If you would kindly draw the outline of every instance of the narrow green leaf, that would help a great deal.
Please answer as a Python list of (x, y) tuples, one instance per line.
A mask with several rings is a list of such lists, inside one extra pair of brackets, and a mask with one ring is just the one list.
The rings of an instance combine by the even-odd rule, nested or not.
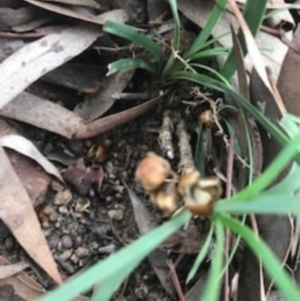
[[(185, 71), (178, 71), (173, 73), (170, 77), (170, 79), (178, 79), (190, 81), (194, 82), (198, 84), (206, 86), (212, 89), (226, 93), (233, 97), (237, 103), (257, 120), (265, 129), (267, 131), (284, 147), (289, 141), (289, 139), (283, 131), (275, 125), (268, 119), (255, 107), (247, 100), (236, 92), (229, 86), (216, 80), (204, 75)], [(300, 162), (300, 156), (298, 156), (296, 160)]]
[(190, 66), (194, 68), (198, 68), (209, 72), (213, 75), (213, 77), (217, 79), (221, 82), (222, 82), (226, 85), (229, 85), (228, 81), (217, 71), (212, 68), (205, 65), (200, 64), (196, 63), (191, 63)]
[[(249, 27), (250, 30), (253, 36), (255, 37), (263, 21), (264, 16), (268, 0), (259, 0), (261, 1), (253, 0), (248, 0), (245, 7), (244, 12), (244, 18)], [(229, 55), (227, 60), (222, 68), (221, 73), (227, 80), (230, 80), (236, 70), (236, 66), (234, 54), (233, 49)], [(239, 41), (244, 55), (247, 53), (246, 45), (243, 34), (241, 28), (240, 28), (237, 35)]]
[(191, 213), (187, 211), (182, 211), (182, 212), (169, 221), (160, 226), (139, 238), (130, 245), (120, 250), (106, 259), (96, 264), (60, 287), (40, 298), (38, 301), (54, 301), (52, 300), (66, 301), (70, 300), (78, 295), (87, 291), (96, 283), (100, 283), (112, 277), (116, 279), (116, 283), (120, 283), (121, 279), (126, 275), (120, 275), (118, 271), (125, 269), (130, 265), (130, 269), (127, 270), (127, 274), (131, 272), (145, 257), (167, 238), (174, 233), (190, 219)]
[(168, 1), (170, 5), (174, 20), (175, 25), (174, 30), (174, 32), (173, 47), (175, 51), (179, 51), (180, 45), (180, 21), (179, 17), (177, 4), (177, 0), (168, 0)]
[(131, 26), (121, 23), (116, 22), (109, 20), (107, 21), (106, 21), (103, 27), (103, 31), (123, 38), (135, 43), (141, 46), (151, 53), (155, 58), (159, 64), (159, 66), (161, 66), (163, 61), (163, 54), (161, 48), (153, 41), (143, 33), (138, 31), (138, 30)]
[(153, 74), (156, 70), (155, 66), (143, 59), (139, 58), (124, 58), (126, 59), (121, 59), (113, 62), (108, 65), (108, 71), (107, 76), (109, 76), (120, 71), (127, 69), (133, 69), (138, 68), (146, 70)]
[(267, 214), (282, 215), (291, 214), (300, 215), (300, 206), (299, 195), (277, 194), (273, 194), (266, 192), (258, 195), (254, 198), (250, 200), (245, 201), (244, 199), (233, 200), (229, 200), (217, 201), (214, 205), (214, 212), (226, 213), (235, 214)]
[(202, 58), (211, 57), (215, 57), (223, 55), (225, 56), (229, 54), (228, 53), (229, 48), (221, 47), (215, 47), (215, 48), (204, 50), (198, 52), (193, 55), (193, 60), (196, 60)]
[(291, 301), (300, 300), (300, 292), (295, 283), (289, 276), (286, 271), (282, 268), (282, 264), (278, 260), (268, 246), (261, 238), (256, 235), (246, 226), (242, 224), (238, 221), (230, 217), (221, 214), (215, 217), (226, 227), (230, 228), (234, 232), (241, 236), (243, 240), (247, 243), (257, 257), (261, 259), (263, 265), (270, 278), (274, 280), (275, 284), (286, 301)]
[(219, 300), (219, 297), (221, 285), (221, 280), (218, 276), (220, 275), (222, 269), (224, 253), (224, 230), (222, 225), (219, 220), (220, 219), (215, 219), (214, 221), (216, 237), (216, 243), (214, 253), (214, 255), (206, 284), (205, 289), (201, 298), (202, 301), (215, 301)]
[(246, 200), (251, 198), (258, 194), (261, 191), (271, 184), (273, 181), (280, 173), (290, 162), (299, 152), (300, 140), (300, 132), (277, 156), (267, 168), (252, 184), (253, 185), (248, 186), (240, 192), (233, 197), (233, 199), (237, 199), (241, 200), (242, 199)]
[(200, 33), (186, 53), (184, 54), (184, 58), (186, 59), (190, 59), (192, 55), (199, 51), (203, 46), (204, 44), (211, 34), (212, 31), (217, 23), (224, 12), (226, 7), (227, 1), (228, 0), (218, 0), (215, 5), (212, 11), (206, 24)]
[(195, 275), (201, 264), (204, 260), (208, 252), (211, 245), (212, 237), (214, 230), (214, 229), (213, 225), (212, 225), (203, 245), (201, 248), (200, 252), (199, 252), (195, 261), (191, 269), (188, 274), (186, 281), (186, 283), (190, 283), (189, 282)]

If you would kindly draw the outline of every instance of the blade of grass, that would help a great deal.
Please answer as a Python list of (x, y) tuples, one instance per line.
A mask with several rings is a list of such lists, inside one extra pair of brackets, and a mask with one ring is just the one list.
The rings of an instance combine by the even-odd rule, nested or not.
[(227, 200), (219, 201), (214, 204), (214, 212), (222, 213), (241, 214), (251, 214), (249, 213), (258, 214), (267, 214), (282, 215), (291, 214), (300, 215), (300, 208), (299, 195), (288, 195), (282, 191), (281, 194), (272, 194), (266, 192), (258, 195), (253, 199), (246, 201), (242, 199), (236, 200)]
[(123, 38), (135, 43), (141, 46), (154, 56), (160, 66), (162, 65), (163, 59), (163, 54), (161, 48), (153, 41), (149, 38), (143, 33), (138, 31), (135, 28), (125, 24), (116, 22), (109, 20), (107, 21), (106, 21), (103, 27), (103, 31)]
[(174, 50), (176, 51), (180, 50), (180, 21), (178, 13), (177, 0), (168, 0), (168, 1), (170, 5), (175, 24), (174, 29), (174, 38), (172, 43), (173, 45)]
[(96, 264), (60, 287), (40, 298), (38, 301), (52, 301), (54, 300), (67, 301), (88, 290), (96, 283), (100, 283), (114, 276), (118, 284), (125, 275), (119, 275), (119, 271), (125, 269), (130, 265), (130, 269), (127, 270), (127, 274), (131, 272), (147, 255), (166, 239), (186, 223), (191, 218), (191, 213), (187, 211), (182, 211), (182, 212), (169, 221), (146, 234), (135, 241), (130, 245), (107, 258), (107, 259)]
[(230, 228), (234, 232), (242, 236), (242, 238), (249, 246), (259, 259), (260, 258), (265, 269), (269, 276), (274, 279), (275, 284), (286, 301), (291, 301), (300, 300), (300, 292), (292, 279), (288, 276), (287, 272), (283, 269), (281, 264), (273, 253), (264, 241), (259, 237), (254, 234), (247, 226), (243, 225), (237, 220), (227, 216), (219, 214), (215, 217), (226, 227)]
[(190, 66), (196, 68), (202, 69), (207, 71), (211, 73), (216, 79), (220, 79), (218, 80), (222, 82), (226, 85), (229, 85), (228, 81), (217, 71), (212, 68), (208, 67), (208, 66), (196, 63), (191, 63)]
[(215, 5), (212, 11), (206, 24), (200, 33), (186, 53), (184, 55), (184, 59), (189, 59), (202, 48), (204, 44), (210, 36), (213, 29), (225, 10), (227, 2), (227, 0), (218, 0)]
[(277, 156), (267, 168), (252, 184), (253, 185), (248, 186), (240, 192), (233, 197), (233, 199), (242, 199), (246, 200), (252, 198), (265, 188), (272, 183), (272, 182), (288, 164), (299, 152), (300, 138), (300, 132)]
[[(263, 0), (259, 1), (255, 0), (248, 0), (245, 7), (243, 16), (253, 36), (257, 36), (256, 35), (262, 23), (266, 9), (266, 6), (269, 0)], [(232, 49), (220, 73), (228, 80), (230, 80), (236, 70), (236, 66), (234, 54)], [(247, 51), (245, 40), (241, 28), (239, 28), (237, 36), (239, 41), (244, 55), (248, 52)]]
[(221, 47), (216, 47), (214, 48), (201, 51), (198, 52), (193, 55), (193, 60), (196, 60), (202, 58), (210, 57), (214, 57), (223, 55), (227, 55), (229, 50), (229, 48)]
[[(265, 129), (267, 131), (277, 140), (277, 142), (284, 146), (289, 142), (289, 139), (281, 129), (274, 124), (268, 119), (255, 107), (247, 100), (236, 92), (230, 87), (222, 83), (207, 76), (200, 74), (196, 74), (191, 72), (183, 71), (178, 71), (173, 73), (170, 77), (170, 79), (177, 79), (191, 81), (196, 83), (202, 85), (206, 86), (212, 89), (226, 93), (233, 97), (235, 101), (257, 120)], [(300, 162), (300, 156), (298, 156), (296, 160)]]
[(143, 59), (139, 58), (124, 58), (126, 59), (121, 59), (113, 62), (108, 65), (108, 71), (107, 76), (111, 75), (120, 71), (127, 69), (133, 69), (138, 68), (146, 70), (153, 74), (156, 70), (155, 66), (147, 61)]
[(224, 251), (224, 230), (222, 225), (218, 219), (213, 220), (215, 227), (216, 240), (215, 251), (208, 277), (205, 289), (201, 298), (201, 300), (206, 301), (217, 301), (219, 297), (221, 285), (221, 279), (218, 277), (221, 272), (223, 263)]
[(214, 229), (213, 225), (212, 225), (207, 236), (205, 241), (199, 253), (198, 254), (196, 259), (191, 269), (188, 274), (186, 281), (186, 284), (190, 282), (190, 281), (195, 275), (201, 264), (204, 260), (208, 252), (211, 245), (212, 237), (214, 230)]

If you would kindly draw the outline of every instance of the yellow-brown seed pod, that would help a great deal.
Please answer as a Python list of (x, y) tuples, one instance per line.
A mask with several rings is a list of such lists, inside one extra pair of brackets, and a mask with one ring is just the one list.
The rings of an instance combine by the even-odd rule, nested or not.
[(194, 170), (184, 175), (183, 175), (179, 182), (178, 187), (178, 191), (182, 197), (184, 201), (185, 205), (193, 214), (203, 216), (208, 216), (212, 211), (212, 205), (213, 201), (220, 197), (222, 193), (221, 185), (218, 178), (216, 177), (201, 178), (200, 173), (196, 170)]
[(143, 160), (139, 163), (135, 172), (135, 176), (137, 181), (141, 184), (144, 189), (149, 192), (156, 190), (163, 184), (168, 176), (171, 172), (171, 167), (168, 161), (152, 152), (149, 152)]
[(207, 111), (202, 112), (199, 117), (200, 121), (206, 126), (210, 128), (213, 128), (215, 125), (215, 120), (213, 114), (214, 113), (210, 110), (205, 110)]
[(151, 196), (151, 201), (161, 210), (168, 216), (175, 212), (179, 207), (179, 195), (176, 189), (176, 183), (172, 181), (171, 182), (167, 182), (162, 185), (156, 192), (151, 193), (150, 198)]

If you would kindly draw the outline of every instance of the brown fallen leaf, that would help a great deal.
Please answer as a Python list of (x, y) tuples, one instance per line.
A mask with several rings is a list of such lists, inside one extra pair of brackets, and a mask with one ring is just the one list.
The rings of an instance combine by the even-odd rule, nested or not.
[(102, 25), (104, 24), (106, 20), (113, 20), (115, 21), (124, 23), (124, 22), (128, 21), (128, 17), (127, 13), (123, 10), (122, 9), (118, 9), (99, 14), (100, 15), (93, 15), (91, 14), (89, 15), (72, 10), (72, 9), (46, 2), (34, 0), (23, 0), (31, 4), (50, 11), (63, 15), (77, 19), (85, 21), (96, 24)]
[(12, 166), (27, 192), (29, 197), (32, 202), (33, 206), (35, 207), (43, 202), (49, 185), (51, 180), (50, 176), (34, 161), (22, 155), (21, 155), (14, 151), (7, 149), (6, 153)]
[(82, 139), (92, 137), (110, 130), (143, 114), (156, 105), (165, 95), (160, 95), (139, 105), (115, 114), (96, 120), (86, 125), (83, 119), (74, 113), (59, 105), (47, 100), (26, 92), (23, 92), (1, 110), (0, 111), (0, 116), (3, 116), (21, 121), (60, 135), (67, 138)]
[(0, 279), (4, 279), (12, 276), (20, 272), (29, 267), (29, 264), (23, 261), (19, 261), (19, 262), (13, 264), (5, 265), (0, 265)]
[(55, 263), (41, 228), (36, 214), (27, 193), (12, 167), (2, 147), (0, 147), (0, 184), (1, 182), (0, 193), (2, 196), (2, 200), (0, 204), (0, 217), (5, 224), (10, 230), (20, 244), (26, 251), (55, 281), (57, 283), (61, 284), (62, 280)]
[(76, 113), (88, 122), (92, 121), (103, 115), (105, 112), (111, 108), (115, 101), (115, 99), (111, 97), (114, 93), (119, 93), (123, 91), (126, 87), (135, 73), (135, 69), (128, 70), (124, 70), (114, 75), (104, 78), (99, 90), (95, 94), (87, 95), (84, 102), (79, 104), (75, 107), (74, 112)]
[[(0, 301), (5, 301), (20, 300), (15, 298), (22, 298), (26, 301), (30, 301), (35, 300), (42, 296), (42, 295), (46, 293), (45, 289), (31, 277), (24, 272), (20, 272), (9, 277), (4, 279), (0, 279)], [(0, 256), (0, 267), (10, 266), (8, 265), (12, 264), (5, 258)], [(82, 296), (78, 296), (71, 301), (88, 301), (89, 298)], [(3, 296), (8, 296), (9, 298), (5, 300)]]
[(45, 157), (41, 154), (39, 150), (35, 147), (33, 143), (27, 139), (19, 135), (13, 134), (10, 134), (6, 135), (1, 135), (0, 138), (0, 146), (12, 149), (36, 161), (44, 170), (53, 175), (61, 181), (63, 182), (62, 175), (61, 177), (60, 173), (56, 167)]
[(0, 64), (0, 92), (1, 96), (0, 103), (0, 108), (2, 108), (27, 87), (46, 73), (56, 68), (80, 53), (92, 44), (101, 33), (100, 28), (86, 24), (82, 24), (71, 28), (66, 28), (59, 33), (54, 33), (42, 38), (23, 47), (13, 54)]
[(89, 7), (91, 8), (100, 9), (101, 7), (101, 6), (97, 1), (91, 0), (43, 0), (41, 1), (48, 2), (55, 2), (66, 5), (83, 6)]

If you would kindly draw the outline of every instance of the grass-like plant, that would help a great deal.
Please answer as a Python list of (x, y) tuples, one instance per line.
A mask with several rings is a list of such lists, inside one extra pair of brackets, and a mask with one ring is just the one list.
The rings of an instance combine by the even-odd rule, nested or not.
[[(212, 215), (210, 217), (211, 229), (203, 246), (187, 278), (187, 282), (194, 276), (199, 266), (207, 254), (213, 235), (216, 239), (214, 256), (209, 272), (205, 291), (201, 300), (206, 301), (215, 301), (219, 298), (222, 275), (228, 263), (224, 262), (224, 237), (225, 229), (229, 229), (243, 240), (252, 250), (261, 261), (265, 270), (274, 281), (275, 285), (286, 300), (291, 301), (300, 300), (300, 291), (266, 243), (241, 221), (236, 216), (247, 214), (300, 214), (299, 198), (296, 193), (300, 186), (298, 180), (300, 173), (300, 132), (298, 128), (300, 121), (294, 116), (286, 114), (277, 126), (269, 120), (246, 99), (230, 86), (229, 81), (236, 70), (233, 54), (224, 48), (208, 48), (215, 40), (209, 40), (212, 30), (225, 10), (227, 0), (218, 0), (205, 27), (187, 51), (180, 53), (180, 20), (178, 15), (177, 4), (175, 0), (169, 0), (175, 23), (174, 36), (171, 47), (172, 51), (170, 57), (166, 59), (160, 47), (146, 35), (127, 25), (108, 21), (104, 25), (104, 31), (126, 39), (141, 46), (153, 57), (149, 61), (141, 57), (121, 59), (109, 65), (109, 75), (127, 68), (142, 68), (170, 82), (189, 81), (212, 89), (230, 95), (244, 112), (252, 116), (275, 139), (282, 145), (282, 150), (279, 154), (260, 176), (231, 198), (215, 202)], [(98, 300), (105, 301), (110, 300), (116, 289), (147, 255), (185, 224), (192, 216), (189, 211), (183, 210), (180, 214), (144, 235), (132, 243), (82, 273), (55, 290), (42, 297), (38, 301), (67, 301), (99, 284), (90, 300), (94, 301)], [(248, 0), (244, 12), (244, 17), (248, 24), (252, 34), (256, 34), (264, 17), (267, 1)], [(229, 56), (223, 68), (219, 73), (199, 64), (199, 57), (225, 55)], [(292, 167), (286, 178), (271, 188), (267, 188), (284, 168), (291, 163)], [(240, 30), (238, 37), (244, 54), (248, 51)], [(210, 77), (200, 72), (201, 70), (209, 71)]]

